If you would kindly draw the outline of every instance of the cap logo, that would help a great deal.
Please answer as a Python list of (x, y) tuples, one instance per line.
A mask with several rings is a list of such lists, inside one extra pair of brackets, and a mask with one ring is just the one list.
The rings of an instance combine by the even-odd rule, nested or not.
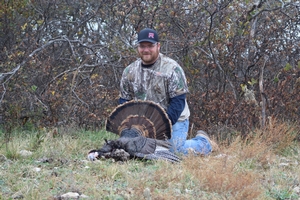
[(153, 38), (154, 40), (154, 33), (149, 33), (148, 36), (148, 38)]

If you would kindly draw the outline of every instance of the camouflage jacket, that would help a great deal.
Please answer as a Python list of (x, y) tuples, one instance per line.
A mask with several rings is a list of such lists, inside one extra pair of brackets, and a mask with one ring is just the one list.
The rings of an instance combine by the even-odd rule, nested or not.
[[(153, 101), (160, 104), (166, 110), (169, 104), (169, 99), (180, 95), (188, 93), (188, 89), (185, 75), (183, 70), (177, 62), (170, 58), (160, 53), (159, 58), (152, 67), (146, 68), (141, 66), (141, 58), (126, 67), (123, 73), (120, 85), (120, 97), (127, 100), (148, 100)], [(185, 102), (185, 107), (178, 121), (183, 121), (189, 117), (190, 113), (187, 102)]]

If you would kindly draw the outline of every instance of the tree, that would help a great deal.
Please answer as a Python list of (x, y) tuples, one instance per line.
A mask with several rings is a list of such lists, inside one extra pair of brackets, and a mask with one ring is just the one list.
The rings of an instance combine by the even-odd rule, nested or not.
[[(135, 49), (136, 33), (144, 27), (155, 28), (159, 32), (163, 53), (177, 60), (185, 70), (189, 84), (190, 92), (188, 99), (192, 111), (191, 122), (195, 128), (199, 128), (217, 133), (221, 127), (232, 127), (245, 133), (253, 127), (263, 125), (260, 119), (263, 110), (267, 120), (270, 116), (295, 121), (299, 120), (299, 73), (300, 67), (299, 34), (299, 2), (259, 1), (254, 2), (242, 1), (207, 1), (135, 0), (125, 1), (121, 0), (49, 1), (40, 0), (34, 1), (21, 0), (13, 2), (1, 1), (0, 22), (1, 47), (0, 76), (0, 105), (2, 121), (8, 129), (17, 125), (51, 126), (76, 124), (76, 126), (90, 128), (101, 128), (108, 113), (117, 105), (119, 81), (123, 68), (137, 58)], [(245, 101), (245, 88), (252, 92), (257, 104)], [(259, 101), (265, 102), (265, 106), (260, 106)]]

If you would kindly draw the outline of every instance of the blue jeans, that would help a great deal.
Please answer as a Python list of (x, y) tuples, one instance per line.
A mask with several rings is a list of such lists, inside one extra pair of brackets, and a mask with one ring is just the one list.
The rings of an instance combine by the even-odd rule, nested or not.
[(212, 149), (210, 142), (204, 137), (200, 136), (196, 136), (196, 137), (189, 140), (187, 140), (187, 137), (189, 125), (189, 121), (187, 118), (185, 121), (177, 122), (172, 126), (172, 132), (171, 139), (169, 139), (172, 145), (171, 151), (177, 153), (188, 154), (190, 149), (196, 152), (201, 154), (206, 155), (210, 153)]

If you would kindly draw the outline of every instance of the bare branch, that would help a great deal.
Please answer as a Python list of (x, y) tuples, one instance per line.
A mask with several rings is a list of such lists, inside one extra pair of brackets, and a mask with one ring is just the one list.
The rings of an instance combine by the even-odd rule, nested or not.
[(263, 79), (264, 69), (266, 65), (266, 63), (268, 59), (267, 55), (265, 58), (264, 64), (260, 67), (259, 86), (261, 97), (262, 103), (261, 108), (262, 108), (261, 112), (262, 116), (261, 123), (261, 127), (263, 128), (265, 127), (266, 115), (266, 96), (264, 92)]
[(47, 42), (47, 43), (40, 47), (36, 49), (31, 53), (30, 53), (26, 59), (25, 59), (19, 64), (13, 70), (9, 72), (3, 73), (0, 74), (0, 81), (4, 90), (2, 93), (0, 101), (0, 106), (2, 102), (6, 92), (6, 89), (5, 84), (19, 71), (21, 67), (25, 65), (32, 57), (40, 52), (50, 45), (57, 42), (65, 41), (69, 41), (63, 35), (63, 38), (51, 40)]

